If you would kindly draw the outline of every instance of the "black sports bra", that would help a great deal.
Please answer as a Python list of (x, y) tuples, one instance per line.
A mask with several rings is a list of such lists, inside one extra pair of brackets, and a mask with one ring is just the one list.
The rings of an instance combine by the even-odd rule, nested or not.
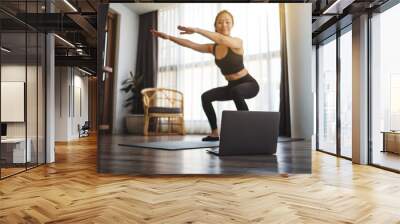
[[(227, 75), (236, 73), (240, 71), (244, 68), (243, 59), (243, 55), (239, 55), (234, 52), (228, 47), (228, 51), (225, 57), (221, 59), (217, 59), (215, 58), (215, 62), (216, 64), (220, 69), (222, 73), (222, 74)], [(217, 44), (213, 44), (213, 53), (215, 57), (215, 55), (215, 49)]]

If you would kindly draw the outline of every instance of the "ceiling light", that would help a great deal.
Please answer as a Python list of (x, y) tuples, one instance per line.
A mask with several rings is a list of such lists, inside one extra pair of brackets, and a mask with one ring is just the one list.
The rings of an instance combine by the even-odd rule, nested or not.
[(4, 47), (1, 47), (1, 49), (0, 47), (1, 51), (3, 51), (7, 53), (10, 53), (12, 51)]
[(78, 67), (78, 71), (79, 70), (84, 73), (90, 76), (92, 76), (92, 73), (89, 73), (89, 72)]
[(343, 9), (344, 9), (354, 2), (354, 0), (337, 0), (326, 9), (324, 11), (322, 14), (339, 14), (343, 13)]
[(67, 4), (74, 12), (78, 12), (78, 11), (68, 0), (64, 0), (65, 4)]
[(60, 36), (56, 34), (53, 35), (65, 43), (73, 48), (75, 48), (75, 45), (74, 45), (70, 42)]

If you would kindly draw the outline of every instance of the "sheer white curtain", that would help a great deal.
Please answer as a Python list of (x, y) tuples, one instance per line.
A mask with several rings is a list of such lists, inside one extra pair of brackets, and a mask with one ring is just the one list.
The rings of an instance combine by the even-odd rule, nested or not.
[[(180, 35), (177, 29), (178, 25), (201, 28), (214, 31), (214, 19), (219, 10), (226, 9), (234, 15), (234, 25), (231, 35), (242, 39), (244, 44), (244, 64), (248, 71), (258, 82), (260, 86), (260, 92), (255, 98), (246, 100), (250, 110), (265, 111), (279, 111), (280, 67), (280, 40), (279, 17), (279, 4), (248, 4), (211, 3), (207, 4), (191, 3), (193, 4), (180, 4), (172, 8), (164, 9), (159, 11), (158, 30), (168, 34), (182, 37), (198, 43), (213, 43), (210, 40), (197, 34), (187, 35)], [(159, 39), (159, 69), (157, 86), (176, 89), (184, 93), (185, 101), (185, 125), (188, 133), (208, 133), (210, 130), (208, 122), (201, 105), (201, 94), (212, 88), (227, 85), (227, 82), (215, 64), (213, 55), (200, 53), (165, 40)], [(213, 102), (219, 124), (223, 110), (236, 110), (233, 101)]]

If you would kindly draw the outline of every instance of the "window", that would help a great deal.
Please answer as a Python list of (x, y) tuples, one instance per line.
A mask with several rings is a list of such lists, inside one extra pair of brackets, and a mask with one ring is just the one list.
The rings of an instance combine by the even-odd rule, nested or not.
[(336, 109), (336, 62), (336, 38), (324, 44), (319, 46), (318, 51), (318, 62), (319, 66), (318, 77), (318, 116), (319, 120), (318, 124), (318, 149), (332, 153), (336, 153)]
[[(180, 4), (175, 7), (159, 11), (159, 31), (189, 39), (198, 43), (211, 43), (211, 41), (199, 35), (179, 35), (176, 26), (181, 25), (196, 27), (214, 31), (214, 19), (218, 11), (225, 9), (231, 12), (234, 17), (234, 26), (231, 35), (239, 37), (243, 40), (245, 50), (244, 63), (249, 72), (258, 82), (260, 86), (260, 92), (256, 97), (247, 101), (250, 110), (262, 110), (279, 111), (280, 83), (280, 37), (279, 4), (219, 4)], [(205, 133), (209, 132), (209, 126), (201, 104), (201, 94), (209, 89), (228, 84), (215, 64), (213, 55), (199, 53), (164, 40), (159, 40), (159, 70), (157, 86), (162, 87), (177, 89), (183, 92), (185, 97), (185, 125), (189, 133)], [(218, 119), (220, 120), (221, 110), (236, 109), (233, 102), (219, 102), (214, 105)]]
[[(393, 169), (400, 170), (400, 156), (389, 151), (385, 151), (383, 138), (383, 132), (400, 130), (400, 105), (399, 101), (400, 91), (400, 66), (398, 54), (400, 51), (400, 34), (396, 28), (400, 19), (400, 5), (397, 5), (380, 14), (374, 15), (371, 20), (372, 44), (372, 63), (371, 86), (371, 115), (372, 159), (372, 163), (378, 165)], [(398, 143), (398, 134), (395, 134), (394, 142), (397, 149), (400, 145)]]
[(350, 158), (352, 157), (352, 33), (350, 29), (349, 31), (340, 36), (340, 123), (341, 145), (340, 149), (341, 155)]

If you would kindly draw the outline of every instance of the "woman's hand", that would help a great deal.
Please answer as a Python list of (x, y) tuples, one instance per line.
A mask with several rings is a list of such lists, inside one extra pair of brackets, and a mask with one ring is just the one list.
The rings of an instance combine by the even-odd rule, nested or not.
[(151, 29), (150, 31), (153, 35), (153, 36), (162, 38), (163, 39), (169, 40), (169, 35), (166, 34), (158, 31), (154, 29)]
[(184, 31), (179, 33), (181, 34), (191, 34), (196, 33), (196, 28), (189, 27), (179, 26), (177, 28), (182, 31)]

